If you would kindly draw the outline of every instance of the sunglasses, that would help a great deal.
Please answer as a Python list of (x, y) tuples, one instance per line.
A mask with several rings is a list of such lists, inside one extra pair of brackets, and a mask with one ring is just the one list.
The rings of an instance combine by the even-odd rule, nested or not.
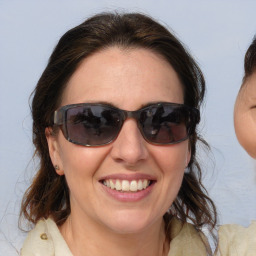
[(134, 118), (137, 122), (138, 127), (144, 139), (151, 144), (162, 145), (179, 143), (187, 139), (195, 130), (196, 125), (200, 119), (200, 114), (198, 109), (186, 106), (187, 105), (172, 103), (160, 103), (152, 104), (135, 111), (127, 111), (106, 104), (94, 103), (82, 103), (63, 106), (54, 112), (54, 126), (60, 126), (65, 138), (72, 143), (85, 146), (100, 146), (108, 144), (116, 139), (121, 129), (124, 122), (127, 118)]

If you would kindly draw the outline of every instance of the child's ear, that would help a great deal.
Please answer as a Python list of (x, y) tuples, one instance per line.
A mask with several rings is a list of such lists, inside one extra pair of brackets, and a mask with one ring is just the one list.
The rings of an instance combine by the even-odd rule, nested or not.
[(54, 136), (53, 131), (51, 127), (47, 127), (45, 130), (45, 135), (47, 140), (49, 153), (52, 163), (58, 175), (64, 175), (64, 172), (62, 163), (59, 152), (59, 145), (55, 135)]

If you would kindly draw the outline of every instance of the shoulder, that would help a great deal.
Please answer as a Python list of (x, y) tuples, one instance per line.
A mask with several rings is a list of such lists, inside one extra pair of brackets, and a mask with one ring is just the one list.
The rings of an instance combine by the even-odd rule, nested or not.
[(38, 252), (42, 253), (38, 255), (47, 255), (49, 256), (54, 255), (54, 251), (53, 242), (51, 236), (48, 231), (48, 227), (46, 222), (47, 221), (43, 219), (38, 222), (34, 228), (34, 229), (29, 232), (21, 250), (21, 256), (28, 256), (37, 255)]
[(197, 230), (196, 229), (192, 224), (188, 223), (183, 223), (176, 218), (175, 218), (171, 221), (170, 225), (171, 239), (170, 246), (170, 250), (168, 256), (185, 256), (190, 255), (205, 256), (210, 249), (207, 239), (203, 234), (203, 233)]
[(218, 248), (218, 253), (220, 253), (216, 255), (235, 256), (248, 256), (255, 255), (256, 249), (256, 221), (253, 221), (250, 226), (246, 228), (242, 226), (233, 224), (225, 225), (221, 226), (218, 232), (219, 237)]
[(54, 221), (49, 218), (48, 220), (42, 219), (35, 225), (34, 229), (29, 232), (21, 250), (21, 256), (72, 256), (70, 251), (57, 226)]

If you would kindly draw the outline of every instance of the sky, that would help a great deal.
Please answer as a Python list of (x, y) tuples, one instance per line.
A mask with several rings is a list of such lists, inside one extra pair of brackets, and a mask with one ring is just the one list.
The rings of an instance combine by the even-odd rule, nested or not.
[(25, 190), (29, 185), (37, 167), (37, 163), (33, 156), (31, 120), (29, 104), (29, 97), (46, 65), (51, 52), (63, 33), (80, 23), (85, 19), (98, 12), (115, 10), (143, 12), (150, 15), (166, 26), (182, 41), (192, 54), (201, 68), (205, 76), (207, 89), (206, 99), (202, 111), (202, 120), (200, 124), (200, 130), (204, 137), (211, 147), (211, 152), (199, 154), (203, 165), (203, 181), (211, 197), (216, 204), (219, 215), (219, 223), (237, 223), (247, 227), (251, 220), (256, 218), (256, 162), (247, 155), (236, 140), (233, 124), (233, 108), (236, 96), (240, 87), (243, 74), (243, 61), (244, 55), (253, 37), (256, 33), (256, 22), (255, 18), (256, 2), (247, 0), (212, 0), (183, 0), (179, 1), (161, 0), (126, 1), (120, 0), (97, 0), (93, 1), (81, 0), (52, 0), (36, 1), (0, 0), (0, 149), (0, 256), (2, 251), (7, 255), (16, 255), (26, 234), (18, 230), (18, 217), (21, 198)]

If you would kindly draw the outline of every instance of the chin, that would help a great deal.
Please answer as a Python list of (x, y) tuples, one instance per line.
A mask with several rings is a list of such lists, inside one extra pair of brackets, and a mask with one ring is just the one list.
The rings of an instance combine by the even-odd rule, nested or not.
[(138, 213), (127, 211), (120, 214), (116, 215), (113, 214), (111, 218), (112, 219), (111, 223), (108, 224), (115, 233), (124, 234), (132, 234), (139, 233), (145, 230), (150, 226), (152, 225), (154, 221), (147, 217), (146, 214)]

